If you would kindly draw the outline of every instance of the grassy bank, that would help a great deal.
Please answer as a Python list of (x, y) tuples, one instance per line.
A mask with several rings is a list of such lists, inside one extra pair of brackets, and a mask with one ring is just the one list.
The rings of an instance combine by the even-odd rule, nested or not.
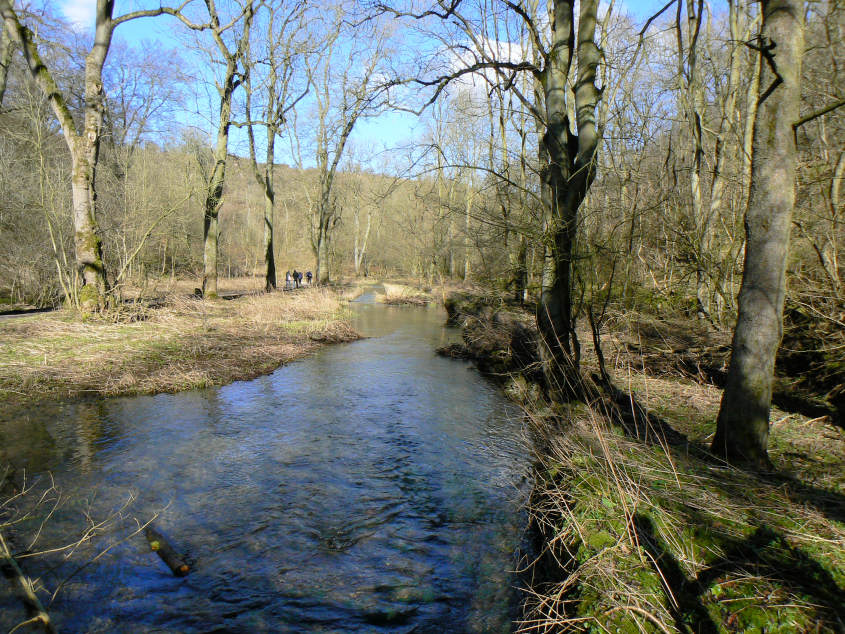
[(432, 301), (431, 293), (409, 285), (405, 284), (384, 282), (382, 285), (385, 291), (384, 294), (377, 297), (377, 302), (390, 305), (409, 305), (424, 306)]
[(711, 458), (704, 448), (718, 407), (718, 396), (694, 385), (643, 378), (652, 405), (663, 408), (661, 422), (687, 434), (689, 442), (668, 443), (660, 432), (646, 442), (609, 423), (598, 408), (574, 407), (545, 418), (535, 418), (541, 439), (531, 513), (538, 536), (543, 570), (527, 608), (523, 631), (698, 632), (842, 632), (845, 607), (845, 514), (842, 462), (845, 445), (840, 431), (825, 424), (775, 411), (770, 454), (779, 471), (767, 475), (735, 470)]
[[(642, 346), (633, 352), (632, 343), (642, 344), (653, 329), (655, 318), (617, 319), (604, 338), (604, 354), (614, 386), (598, 392), (593, 403), (568, 406), (546, 402), (535, 383), (538, 359), (527, 352), (533, 337), (530, 314), (492, 299), (446, 302), (450, 312), (463, 310), (464, 344), (441, 352), (475, 359), (481, 369), (500, 379), (511, 397), (522, 402), (533, 425), (536, 450), (535, 478), (529, 511), (535, 551), (525, 570), (527, 598), (519, 632), (844, 632), (845, 625), (845, 434), (827, 418), (773, 409), (769, 449), (775, 472), (751, 473), (733, 468), (712, 457), (706, 448), (713, 435), (722, 390), (677, 361), (678, 352), (702, 341), (696, 323), (685, 333), (679, 321), (667, 328), (674, 340), (647, 347), (652, 358), (644, 363)], [(596, 356), (584, 345), (583, 370), (588, 375), (598, 370)], [(590, 342), (590, 333), (580, 333), (581, 342)]]
[(127, 310), (117, 314), (81, 320), (76, 313), (62, 311), (0, 320), (0, 399), (9, 404), (28, 404), (43, 400), (172, 392), (251, 378), (270, 372), (280, 365), (311, 353), (324, 343), (347, 341), (357, 338), (345, 318), (343, 304), (336, 293), (320, 289), (302, 289), (297, 292), (249, 295), (230, 300), (198, 301), (182, 293), (167, 295), (159, 307)]

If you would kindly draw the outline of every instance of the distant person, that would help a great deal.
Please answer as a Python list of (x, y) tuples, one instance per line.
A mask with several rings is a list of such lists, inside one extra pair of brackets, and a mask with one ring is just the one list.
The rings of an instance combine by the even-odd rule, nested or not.
[(301, 273), (295, 270), (293, 271), (293, 275), (294, 287), (299, 289), (300, 285), (301, 277)]
[(306, 274), (306, 279), (309, 286), (312, 284), (312, 273), (309, 269)]
[(290, 271), (286, 271), (285, 276), (285, 289), (290, 289), (292, 286), (292, 277)]

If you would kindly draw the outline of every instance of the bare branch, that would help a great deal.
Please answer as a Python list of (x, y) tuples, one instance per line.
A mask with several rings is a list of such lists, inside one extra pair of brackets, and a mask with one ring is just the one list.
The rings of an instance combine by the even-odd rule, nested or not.
[(811, 121), (845, 105), (845, 98), (840, 99), (831, 103), (826, 106), (807, 115), (801, 118), (793, 124), (793, 128), (796, 129), (802, 125)]

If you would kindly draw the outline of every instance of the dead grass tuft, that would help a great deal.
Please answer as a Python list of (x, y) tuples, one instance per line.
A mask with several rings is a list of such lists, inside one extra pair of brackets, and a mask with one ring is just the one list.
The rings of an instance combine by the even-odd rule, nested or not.
[(144, 308), (147, 318), (140, 320), (127, 317), (128, 311), (118, 320), (113, 314), (82, 322), (74, 314), (62, 312), (25, 317), (0, 323), (0, 394), (12, 403), (29, 403), (47, 399), (64, 399), (87, 395), (108, 396), (177, 391), (255, 377), (315, 350), (321, 343), (347, 341), (358, 338), (347, 322), (341, 302), (330, 290), (304, 289), (295, 293), (247, 295), (231, 300), (200, 301), (181, 294), (167, 296), (159, 309)]
[(386, 294), (378, 296), (378, 302), (390, 305), (411, 305), (422, 306), (426, 305), (432, 301), (431, 296), (419, 289), (403, 284), (383, 282), (383, 286)]

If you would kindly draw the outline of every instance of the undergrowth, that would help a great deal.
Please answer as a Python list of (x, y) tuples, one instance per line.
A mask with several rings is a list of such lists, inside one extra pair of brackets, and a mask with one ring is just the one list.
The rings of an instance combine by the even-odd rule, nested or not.
[[(541, 388), (529, 379), (536, 363), (519, 352), (529, 338), (530, 315), (512, 314), (515, 308), (460, 297), (451, 300), (450, 318), (464, 327), (464, 343), (440, 351), (444, 354), (474, 359), (482, 370), (503, 382), (510, 397), (521, 402), (532, 425), (535, 449), (534, 483), (529, 508), (533, 553), (522, 569), (526, 598), (518, 632), (685, 632), (706, 634), (720, 632), (845, 632), (845, 433), (831, 419), (772, 409), (769, 454), (776, 470), (770, 473), (746, 472), (723, 463), (708, 453), (722, 392), (694, 362), (702, 353), (724, 347), (723, 337), (640, 315), (619, 315), (602, 342), (612, 384), (597, 392), (591, 404), (552, 404), (543, 399)], [(599, 372), (596, 354), (583, 345), (582, 372), (586, 377)], [(590, 333), (579, 333), (581, 341), (590, 341)]]
[(707, 450), (719, 404), (720, 390), (679, 377), (653, 376), (619, 362), (616, 369), (640, 425), (652, 425), (647, 442), (614, 423), (606, 399), (587, 405), (532, 408), (538, 451), (531, 510), (532, 526), (538, 538), (538, 555), (528, 568), (532, 574), (521, 632), (840, 632), (845, 631), (845, 475), (842, 470), (845, 441), (841, 430), (824, 421), (774, 410), (769, 452), (777, 472), (755, 473), (736, 469), (712, 457)]

